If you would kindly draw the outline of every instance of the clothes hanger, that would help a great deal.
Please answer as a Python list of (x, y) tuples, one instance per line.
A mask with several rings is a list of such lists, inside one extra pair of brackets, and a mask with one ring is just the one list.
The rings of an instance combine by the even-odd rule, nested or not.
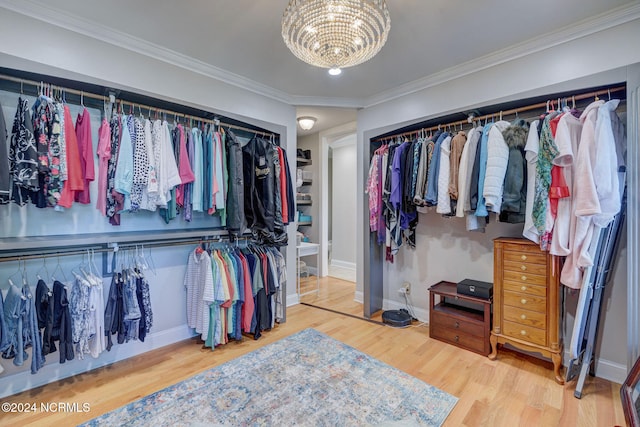
[(42, 265), (36, 273), (36, 276), (38, 280), (44, 280), (40, 275), (43, 269), (44, 271), (44, 277), (48, 279), (49, 275), (46, 265), (46, 257), (43, 257), (43, 263)]
[(53, 272), (52, 273), (52, 277), (51, 275), (52, 280), (56, 281), (56, 279), (54, 275), (58, 271), (60, 271), (61, 274), (63, 279), (63, 283), (66, 283), (67, 281), (66, 275), (65, 275), (63, 270), (62, 269), (60, 263), (60, 259), (58, 254), (57, 260), (57, 264)]
[(15, 285), (12, 279), (15, 278), (16, 275), (21, 274), (22, 274), (21, 267), (21, 259), (22, 258), (18, 257), (18, 269), (12, 274), (7, 278), (8, 282), (11, 286), (15, 286)]

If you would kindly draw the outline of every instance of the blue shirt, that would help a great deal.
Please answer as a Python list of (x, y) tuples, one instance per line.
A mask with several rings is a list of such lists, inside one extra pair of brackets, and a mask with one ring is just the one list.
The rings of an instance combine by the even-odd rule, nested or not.
[(428, 171), (427, 184), (427, 190), (425, 198), (425, 202), (429, 205), (436, 205), (438, 196), (438, 177), (439, 169), (440, 147), (443, 141), (449, 136), (449, 132), (442, 132), (435, 143), (433, 152)]

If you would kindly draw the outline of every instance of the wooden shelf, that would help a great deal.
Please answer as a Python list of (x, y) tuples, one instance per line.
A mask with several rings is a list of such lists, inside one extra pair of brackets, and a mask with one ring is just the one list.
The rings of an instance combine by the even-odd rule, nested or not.
[(311, 226), (312, 224), (312, 222), (310, 221), (300, 221), (299, 223), (298, 221), (298, 226)]
[(312, 164), (312, 160), (299, 157), (296, 158), (297, 166), (305, 166), (310, 165)]
[(300, 206), (303, 205), (312, 205), (312, 200), (296, 200), (296, 204)]

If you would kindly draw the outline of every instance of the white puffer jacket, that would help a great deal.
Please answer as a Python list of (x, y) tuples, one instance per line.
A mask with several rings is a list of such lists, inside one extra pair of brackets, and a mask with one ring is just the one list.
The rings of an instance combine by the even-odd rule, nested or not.
[(501, 133), (511, 124), (506, 121), (498, 121), (490, 130), (487, 142), (487, 163), (484, 183), (483, 194), (487, 210), (492, 212), (499, 213), (501, 209), (504, 179), (506, 173), (509, 155), (509, 149)]

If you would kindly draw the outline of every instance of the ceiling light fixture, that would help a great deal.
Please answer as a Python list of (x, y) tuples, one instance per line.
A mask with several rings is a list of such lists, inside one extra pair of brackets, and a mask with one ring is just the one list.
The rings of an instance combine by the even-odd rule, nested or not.
[(336, 75), (341, 73), (331, 71), (353, 66), (366, 62), (377, 54), (386, 42), (390, 28), (390, 17), (385, 0), (290, 0), (282, 18), (282, 35), (286, 45), (296, 57), (311, 65), (330, 69), (329, 74)]
[(305, 116), (303, 117), (299, 117), (297, 120), (300, 127), (304, 130), (308, 130), (312, 129), (317, 119), (315, 117)]

